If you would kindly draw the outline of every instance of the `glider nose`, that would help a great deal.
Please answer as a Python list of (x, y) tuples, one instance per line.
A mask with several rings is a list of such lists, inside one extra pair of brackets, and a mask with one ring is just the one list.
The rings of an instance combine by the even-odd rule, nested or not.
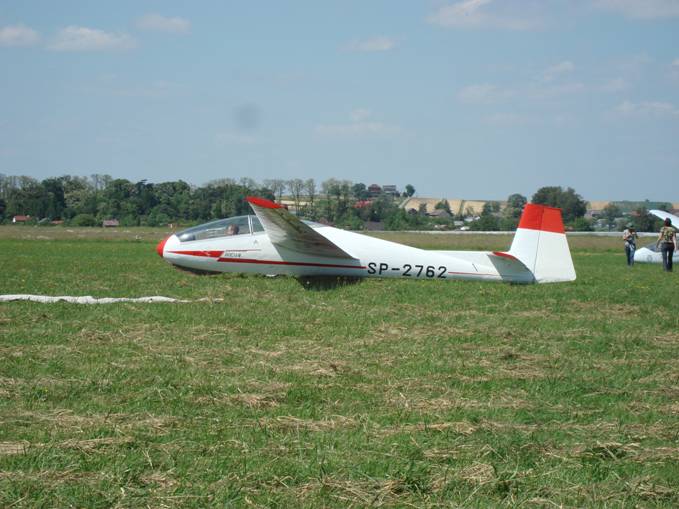
[(164, 252), (164, 248), (166, 243), (171, 236), (169, 236), (164, 239), (160, 241), (156, 247), (156, 251), (161, 258), (163, 258)]

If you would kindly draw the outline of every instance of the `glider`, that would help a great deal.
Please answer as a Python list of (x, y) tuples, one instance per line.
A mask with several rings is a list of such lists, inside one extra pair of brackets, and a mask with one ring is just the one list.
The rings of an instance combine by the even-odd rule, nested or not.
[[(662, 255), (656, 241), (636, 250), (634, 254), (634, 261), (642, 263), (662, 263)], [(649, 213), (663, 220), (669, 218), (675, 229), (679, 227), (679, 217), (665, 211), (653, 209), (649, 211)], [(673, 257), (673, 261), (679, 264), (679, 251), (675, 250)]]
[(300, 219), (278, 204), (259, 197), (246, 197), (255, 214), (214, 221), (173, 234), (158, 244), (157, 253), (164, 259), (179, 268), (200, 273), (238, 272), (295, 276), (306, 281), (331, 277), (359, 278), (376, 277), (384, 278), (501, 281), (515, 283), (544, 283), (574, 281), (576, 277), (565, 233), (560, 209), (529, 203), (524, 209), (510, 249), (506, 252), (444, 251), (424, 250)]

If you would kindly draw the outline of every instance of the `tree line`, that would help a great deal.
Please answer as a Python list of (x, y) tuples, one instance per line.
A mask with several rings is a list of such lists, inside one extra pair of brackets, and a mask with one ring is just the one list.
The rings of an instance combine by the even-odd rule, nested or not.
[[(473, 230), (514, 230), (528, 198), (518, 193), (509, 195), (504, 206), (495, 201), (486, 202), (479, 216), (473, 211), (452, 211), (447, 201), (441, 200), (435, 207), (447, 214), (433, 214), (425, 209), (407, 210), (399, 206), (403, 198), (413, 196), (415, 188), (409, 183), (403, 192), (376, 193), (365, 184), (331, 178), (318, 184), (314, 179), (269, 179), (259, 183), (250, 178), (213, 180), (202, 186), (191, 185), (182, 180), (156, 183), (143, 180), (133, 182), (103, 174), (94, 174), (88, 177), (67, 175), (39, 180), (26, 176), (9, 176), (0, 174), (0, 222), (9, 222), (15, 216), (30, 216), (33, 223), (48, 223), (56, 219), (72, 226), (98, 226), (106, 219), (117, 219), (122, 226), (160, 226), (170, 224), (190, 225), (233, 216), (252, 213), (245, 197), (254, 195), (278, 201), (284, 196), (291, 201), (298, 214), (312, 220), (330, 223), (342, 228), (361, 229), (374, 222), (389, 230), (452, 229), (465, 220)], [(576, 230), (592, 230), (592, 222), (584, 218), (587, 204), (573, 188), (541, 187), (532, 197), (531, 201), (561, 208), (567, 225)], [(652, 220), (642, 207), (637, 214), (638, 230), (646, 230)]]

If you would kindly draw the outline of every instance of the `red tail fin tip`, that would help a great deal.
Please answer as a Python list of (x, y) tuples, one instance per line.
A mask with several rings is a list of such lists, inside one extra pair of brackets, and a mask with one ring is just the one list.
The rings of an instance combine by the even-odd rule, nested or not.
[(561, 209), (535, 204), (527, 204), (524, 209), (518, 228), (551, 232), (556, 233), (565, 233), (564, 227), (561, 214)]

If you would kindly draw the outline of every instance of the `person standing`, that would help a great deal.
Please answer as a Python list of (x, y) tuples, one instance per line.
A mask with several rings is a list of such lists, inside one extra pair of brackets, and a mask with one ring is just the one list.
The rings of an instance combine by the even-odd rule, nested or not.
[(627, 259), (627, 266), (634, 266), (634, 255), (636, 248), (636, 240), (638, 236), (632, 224), (628, 224), (626, 229), (623, 232), (623, 238), (625, 247), (625, 251)]
[(671, 272), (673, 267), (673, 254), (676, 247), (676, 231), (672, 224), (670, 218), (665, 218), (663, 226), (660, 231), (656, 246), (661, 248), (663, 263), (663, 267), (665, 271)]

